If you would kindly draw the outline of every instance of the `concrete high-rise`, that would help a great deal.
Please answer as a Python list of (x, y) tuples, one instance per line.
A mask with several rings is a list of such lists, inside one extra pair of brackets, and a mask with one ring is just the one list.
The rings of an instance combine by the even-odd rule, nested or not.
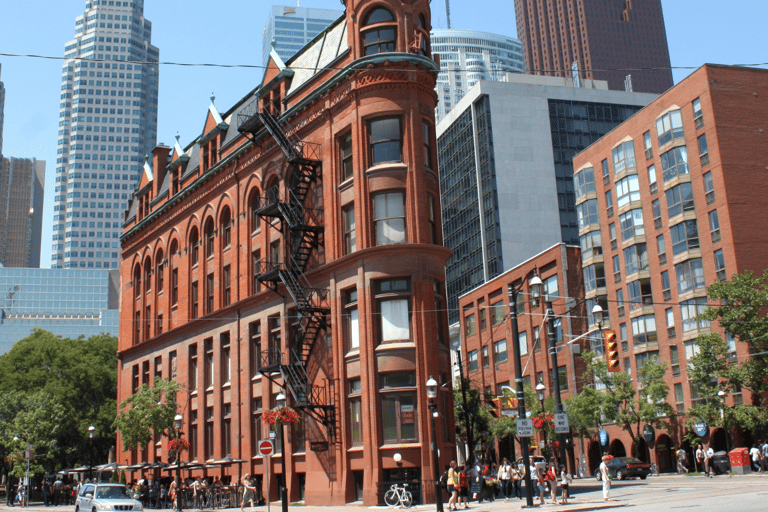
[[(594, 79), (607, 81), (610, 89), (624, 90), (626, 75), (631, 75), (632, 91), (662, 93), (673, 85), (669, 53), (661, 4), (661, 0), (514, 0), (518, 36), (523, 42), (526, 73), (554, 76)], [(575, 62), (579, 73), (572, 69)]]
[(85, 12), (76, 18), (74, 39), (66, 43), (63, 71), (55, 183), (53, 237), (51, 268), (119, 268), (119, 239), (124, 212), (143, 166), (144, 158), (156, 144), (159, 51), (151, 42), (152, 24), (143, 16), (144, 0), (119, 1), (86, 0)]
[(40, 267), (40, 258), (41, 236), (45, 171), (45, 161), (33, 159), (0, 158), (0, 265), (7, 267)]
[(344, 11), (273, 5), (270, 11), (269, 17), (264, 29), (262, 46), (263, 64), (267, 65), (269, 61), (269, 55), (274, 43), (274, 47), (279, 57), (284, 61), (288, 60), (321, 32), (343, 15)]
[[(4, 111), (5, 91), (3, 82), (0, 79), (0, 157), (2, 157), (3, 133), (4, 115)], [(0, 64), (0, 78), (1, 76), (2, 64)]]
[(524, 64), (522, 46), (520, 41), (512, 37), (477, 31), (453, 29), (433, 29), (430, 34), (432, 54), (439, 55), (441, 67), (437, 80), (438, 105), (436, 111), (436, 119), (438, 123), (460, 100), (471, 87), (480, 80), (498, 81), (503, 79), (509, 72), (524, 73)]

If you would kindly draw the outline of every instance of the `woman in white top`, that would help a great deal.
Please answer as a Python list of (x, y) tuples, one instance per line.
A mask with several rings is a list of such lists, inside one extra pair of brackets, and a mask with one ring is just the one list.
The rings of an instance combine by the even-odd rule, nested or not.
[(510, 497), (512, 484), (512, 468), (507, 458), (504, 458), (498, 470), (498, 478), (500, 483), (501, 489), (506, 501), (508, 501)]
[(599, 470), (601, 474), (602, 486), (602, 490), (604, 501), (608, 501), (611, 487), (609, 471), (606, 462), (612, 459), (612, 456), (608, 455), (603, 456), (602, 461), (599, 467)]
[(561, 501), (562, 504), (566, 504), (569, 497), (569, 486), (572, 480), (571, 474), (567, 473), (565, 465), (560, 465), (560, 473)]

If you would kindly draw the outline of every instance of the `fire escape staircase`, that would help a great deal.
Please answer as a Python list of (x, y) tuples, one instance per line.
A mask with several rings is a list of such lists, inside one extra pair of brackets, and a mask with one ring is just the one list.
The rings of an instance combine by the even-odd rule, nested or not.
[(278, 347), (261, 352), (259, 360), (259, 371), (270, 379), (279, 372), (283, 379), (285, 387), (292, 395), (295, 407), (308, 413), (324, 424), (332, 441), (334, 434), (334, 409), (326, 386), (320, 386), (312, 383), (308, 374), (311, 352), (316, 340), (321, 339), (328, 327), (326, 318), (330, 312), (328, 304), (328, 290), (313, 288), (305, 276), (306, 268), (314, 250), (319, 247), (322, 234), (322, 211), (304, 206), (312, 184), (320, 178), (320, 159), (317, 145), (303, 142), (287, 134), (289, 130), (282, 127), (278, 117), (265, 108), (260, 109), (255, 101), (250, 113), (240, 114), (238, 130), (253, 134), (265, 127), (285, 155), (290, 168), (285, 200), (281, 200), (278, 186), (266, 191), (257, 214), (265, 218), (280, 220), (287, 229), (283, 229), (287, 245), (287, 255), (283, 263), (273, 256), (261, 261), (258, 278), (275, 292), (281, 282), (295, 303), (298, 320), (293, 326), (294, 336), (292, 346), (286, 358)]

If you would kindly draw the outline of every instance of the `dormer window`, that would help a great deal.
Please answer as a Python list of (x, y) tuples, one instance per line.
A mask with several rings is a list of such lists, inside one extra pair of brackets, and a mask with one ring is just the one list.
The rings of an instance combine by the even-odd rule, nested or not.
[(374, 8), (365, 19), (362, 25), (364, 28), (362, 32), (364, 55), (371, 55), (388, 52), (394, 52), (396, 49), (396, 20), (393, 14), (389, 10), (382, 8)]

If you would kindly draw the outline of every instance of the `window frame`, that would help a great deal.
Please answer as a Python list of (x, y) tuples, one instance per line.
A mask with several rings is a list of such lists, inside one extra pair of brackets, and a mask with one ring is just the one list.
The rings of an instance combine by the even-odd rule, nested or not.
[[(398, 163), (403, 162), (403, 142), (404, 138), (403, 129), (403, 120), (401, 115), (391, 115), (372, 118), (367, 121), (368, 133), (368, 143), (369, 149), (368, 153), (369, 161), (369, 167), (386, 163)], [(397, 138), (382, 138), (374, 140), (375, 134), (380, 126), (382, 127), (386, 122), (396, 120), (399, 134)], [(390, 151), (385, 151), (383, 156), (376, 157), (377, 150), (381, 147), (394, 147), (396, 143), (398, 154), (396, 160), (386, 156)]]
[[(372, 206), (373, 237), (376, 246), (389, 245), (403, 243), (407, 242), (405, 206), (405, 191), (401, 190), (389, 190), (375, 193), (372, 196)], [(380, 217), (378, 203), (379, 199), (385, 201), (384, 206), (384, 216)], [(398, 233), (394, 231), (397, 227), (401, 228), (402, 235), (396, 239), (388, 234), (389, 232)], [(401, 226), (397, 226), (396, 223), (401, 223)], [(395, 202), (399, 198), (399, 203)]]

